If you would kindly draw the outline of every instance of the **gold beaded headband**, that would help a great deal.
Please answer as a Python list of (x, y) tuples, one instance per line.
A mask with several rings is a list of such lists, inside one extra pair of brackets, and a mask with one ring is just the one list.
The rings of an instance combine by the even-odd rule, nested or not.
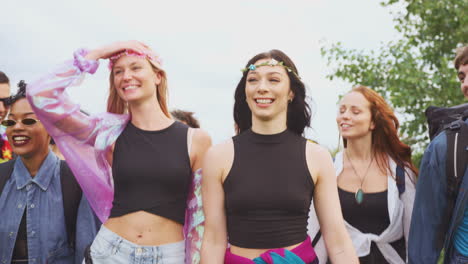
[(297, 77), (300, 79), (301, 79), (297, 73), (290, 67), (286, 65), (285, 66), (283, 61), (278, 61), (272, 58), (271, 60), (255, 65), (253, 64), (251, 64), (247, 67), (240, 70), (243, 72), (245, 72), (251, 70), (256, 70), (256, 68), (264, 66), (281, 66), (285, 68), (287, 72), (291, 72)]

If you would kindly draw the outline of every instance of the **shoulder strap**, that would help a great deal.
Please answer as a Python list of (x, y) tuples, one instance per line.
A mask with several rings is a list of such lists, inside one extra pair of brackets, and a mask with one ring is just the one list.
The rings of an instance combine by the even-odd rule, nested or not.
[(316, 245), (319, 241), (321, 237), (321, 230), (319, 229), (316, 234), (312, 241), (312, 247), (315, 247)]
[(466, 167), (467, 160), (468, 156), (467, 150), (468, 142), (468, 125), (464, 122), (460, 120), (452, 123), (449, 130), (447, 132), (447, 156), (446, 171), (448, 179), (447, 180), (447, 185), (455, 188), (448, 190), (458, 193), (458, 186), (463, 178)]
[(397, 164), (396, 171), (396, 182), (399, 193), (399, 195), (403, 194), (405, 191), (405, 170), (402, 166), (398, 165)]
[(61, 160), (60, 163), (60, 175), (62, 192), (62, 196), (66, 227), (68, 239), (69, 244), (72, 249), (75, 245), (76, 231), (76, 221), (78, 213), (78, 210), (82, 195), (82, 191), (75, 178), (72, 172), (65, 161)]
[(447, 189), (447, 194), (449, 195), (449, 199), (456, 198), (458, 191), (459, 186), (463, 178), (465, 171), (467, 163), (468, 155), (467, 151), (468, 141), (468, 125), (463, 121), (459, 120), (452, 123), (447, 131), (446, 136), (447, 142), (446, 165)]
[(446, 131), (447, 148), (446, 159), (446, 172), (447, 190), (446, 188), (447, 196), (447, 203), (444, 214), (443, 220), (438, 228), (437, 245), (441, 249), (444, 244), (447, 231), (450, 223), (453, 210), (455, 206), (460, 184), (462, 181), (465, 171), (468, 159), (468, 153), (467, 149), (468, 143), (468, 125), (462, 120), (459, 120), (452, 122)]
[(5, 162), (0, 164), (0, 196), (6, 183), (11, 176), (12, 173), (14, 168), (15, 160), (11, 160), (7, 162)]

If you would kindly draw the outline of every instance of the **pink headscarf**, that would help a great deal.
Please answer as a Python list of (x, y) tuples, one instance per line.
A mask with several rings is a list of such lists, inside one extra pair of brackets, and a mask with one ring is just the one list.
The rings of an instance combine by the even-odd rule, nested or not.
[(142, 58), (146, 58), (151, 64), (157, 68), (162, 70), (162, 61), (161, 57), (150, 49), (147, 49), (145, 53), (141, 53), (133, 50), (127, 49), (113, 55), (109, 58), (109, 62), (108, 66), (109, 70), (112, 70), (114, 64), (120, 57), (125, 56), (134, 56)]

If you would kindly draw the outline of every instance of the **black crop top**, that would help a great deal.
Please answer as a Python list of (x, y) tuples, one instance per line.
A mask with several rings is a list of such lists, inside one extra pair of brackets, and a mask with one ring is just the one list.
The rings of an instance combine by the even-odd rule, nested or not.
[(24, 210), (21, 220), (16, 239), (14, 248), (13, 250), (12, 263), (21, 263), (23, 264), (28, 263), (28, 257), (27, 236), (27, 226), (26, 224), (27, 210)]
[[(355, 199), (355, 194), (338, 188), (343, 217), (348, 223), (363, 233), (369, 233), (379, 235), (389, 227), (390, 223), (390, 219), (388, 209), (388, 191), (372, 193), (365, 193), (364, 199), (362, 204), (358, 205)], [(359, 258), (361, 264), (372, 263), (389, 263), (382, 254), (375, 243), (374, 241), (371, 244), (370, 254)], [(406, 259), (406, 252), (405, 239), (403, 236), (402, 238), (390, 243), (402, 259)]]
[(248, 130), (233, 138), (234, 148), (234, 158), (232, 167), (223, 185), (225, 193), (225, 202), (229, 242), (233, 245), (246, 248), (278, 248), (285, 247), (299, 243), (307, 238), (307, 222), (311, 200), (313, 195), (314, 185), (306, 161), (305, 153), (306, 139), (288, 130), (278, 134), (270, 135), (261, 135)]
[(115, 144), (112, 169), (114, 182), (114, 199), (110, 217), (117, 217), (136, 211), (143, 210), (175, 221), (184, 225), (187, 194), (191, 180), (191, 166), (188, 152), (187, 139), (188, 126), (176, 121), (166, 129), (155, 131), (147, 131), (139, 129), (130, 122), (118, 138)]
[(365, 193), (363, 202), (359, 205), (355, 199), (355, 194), (338, 188), (340, 201), (344, 220), (363, 233), (370, 233), (380, 235), (390, 224), (390, 220), (388, 210), (387, 195), (387, 191), (372, 193)]

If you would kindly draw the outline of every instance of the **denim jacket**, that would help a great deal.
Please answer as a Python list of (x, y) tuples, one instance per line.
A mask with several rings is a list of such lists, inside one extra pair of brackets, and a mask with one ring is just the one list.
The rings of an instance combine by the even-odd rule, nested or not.
[(57, 156), (50, 151), (35, 177), (31, 177), (20, 157), (16, 158), (12, 175), (6, 183), (0, 196), (0, 263), (11, 263), (12, 254), (23, 213), (27, 212), (26, 222), (29, 264), (39, 263), (60, 264), (81, 263), (85, 247), (92, 242), (97, 231), (97, 224), (94, 216), (84, 196), (79, 205), (77, 220), (75, 249), (69, 248), (65, 223), (60, 176), (60, 161)]
[[(416, 188), (416, 194), (410, 231), (409, 246), (408, 244), (409, 263), (416, 264), (436, 263), (442, 249), (436, 247), (436, 239), (438, 230), (442, 220), (447, 203), (447, 187), (446, 162), (447, 141), (445, 132), (442, 132), (432, 141), (426, 150), (423, 157), (420, 168), (419, 177)], [(461, 184), (449, 227), (444, 243), (445, 255), (444, 263), (446, 264), (453, 251), (453, 241), (454, 235), (463, 218), (464, 210), (467, 205), (468, 195), (467, 189), (468, 185), (468, 170), (465, 170), (465, 175)]]

